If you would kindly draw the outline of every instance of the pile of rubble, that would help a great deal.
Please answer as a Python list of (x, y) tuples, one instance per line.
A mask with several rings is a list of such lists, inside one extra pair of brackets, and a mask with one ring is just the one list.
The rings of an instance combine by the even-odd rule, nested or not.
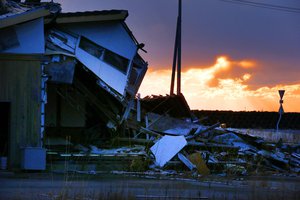
[(122, 147), (111, 149), (101, 149), (95, 146), (90, 145), (88, 148), (76, 145), (76, 148), (81, 154), (90, 156), (131, 157), (130, 161), (128, 171), (157, 171), (172, 170), (179, 174), (183, 172), (188, 174), (187, 171), (194, 175), (206, 175), (210, 174), (229, 175), (244, 175), (274, 173), (292, 173), (296, 174), (300, 172), (300, 144), (285, 144), (281, 139), (276, 143), (268, 142), (261, 138), (252, 136), (225, 128), (224, 124), (217, 123), (211, 126), (203, 126), (197, 121), (179, 119), (166, 115), (162, 115), (150, 112), (145, 115), (145, 122), (146, 126), (140, 126), (132, 137), (114, 137), (114, 143), (121, 144)]
[(149, 113), (148, 118), (154, 120), (150, 126), (146, 128), (142, 128), (140, 132), (151, 135), (147, 138), (155, 144), (150, 147), (149, 154), (154, 163), (151, 167), (167, 168), (171, 165), (172, 161), (181, 161), (189, 170), (197, 172), (202, 175), (213, 173), (220, 173), (244, 175), (254, 173), (263, 173), (271, 171), (276, 172), (300, 173), (300, 144), (286, 145), (280, 140), (276, 143), (270, 143), (258, 137), (255, 137), (226, 129), (223, 124), (218, 123), (212, 126), (203, 126), (201, 125), (151, 113)]

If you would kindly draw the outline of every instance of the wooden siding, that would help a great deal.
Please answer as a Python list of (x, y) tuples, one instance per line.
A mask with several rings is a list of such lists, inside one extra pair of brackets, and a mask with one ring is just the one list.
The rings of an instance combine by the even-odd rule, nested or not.
[(21, 158), (21, 147), (30, 146), (35, 147), (40, 145), (40, 118), (41, 114), (40, 110), (41, 94), (41, 69), (39, 60), (5, 60), (0, 59), (0, 102), (11, 102), (11, 107), (10, 132), (9, 155), (8, 159), (10, 169), (20, 168)]

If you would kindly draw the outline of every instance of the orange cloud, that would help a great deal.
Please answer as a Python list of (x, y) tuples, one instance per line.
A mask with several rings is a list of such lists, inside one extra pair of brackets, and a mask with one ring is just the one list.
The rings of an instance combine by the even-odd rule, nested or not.
[[(236, 74), (232, 71), (241, 68), (249, 70), (255, 66), (255, 62), (251, 61), (230, 61), (227, 57), (223, 56), (217, 59), (215, 64), (209, 67), (202, 68), (196, 67), (190, 68), (184, 72), (182, 72), (182, 91), (192, 109), (229, 110), (253, 110), (278, 111), (279, 105), (279, 100), (278, 89), (285, 89), (286, 93), (284, 97), (284, 109), (288, 112), (300, 112), (300, 84), (284, 85), (278, 85), (271, 87), (261, 87), (252, 91), (247, 85), (247, 81), (253, 77), (252, 73), (245, 71), (242, 73)], [(144, 96), (154, 94), (168, 94), (170, 86), (171, 70), (151, 70), (148, 71), (139, 91), (143, 97)], [(227, 76), (221, 76), (222, 72), (224, 74), (230, 74)]]
[[(213, 77), (209, 82), (206, 83), (211, 87), (217, 87), (221, 79), (228, 79), (232, 78), (234, 79), (238, 77), (242, 77), (245, 81), (249, 79), (252, 75), (248, 72), (250, 68), (254, 68), (256, 64), (254, 61), (243, 60), (241, 61), (233, 61), (228, 58), (229, 57), (223, 56), (218, 58), (217, 59), (215, 65), (212, 66), (207, 69), (210, 69), (213, 74), (214, 79)], [(245, 76), (243, 75), (248, 74)]]
[(246, 68), (251, 68), (255, 66), (255, 62), (251, 61), (241, 61), (236, 63), (238, 64), (238, 65), (242, 67), (248, 69)]

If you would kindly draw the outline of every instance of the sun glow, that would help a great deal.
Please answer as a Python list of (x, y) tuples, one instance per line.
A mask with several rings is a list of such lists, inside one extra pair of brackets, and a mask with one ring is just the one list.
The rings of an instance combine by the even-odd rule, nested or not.
[[(244, 60), (238, 61), (234, 61), (225, 56), (221, 56), (216, 59), (216, 63), (211, 66), (198, 66), (190, 67), (184, 72), (182, 72), (182, 90), (192, 110), (193, 109), (226, 110), (241, 110), (278, 111), (279, 104), (278, 103), (279, 98), (278, 93), (278, 89), (285, 89), (286, 93), (284, 97), (284, 109), (288, 112), (300, 112), (300, 84), (286, 85), (276, 85), (272, 87), (262, 87), (253, 90), (249, 89), (248, 81), (252, 79), (254, 75), (251, 72), (250, 68), (255, 68), (257, 64), (253, 61)], [(149, 70), (147, 73), (145, 78), (139, 91), (143, 97), (144, 96), (154, 94), (168, 94), (170, 86), (171, 70)], [(238, 71), (238, 70), (243, 72), (237, 74), (233, 72)]]
[(216, 70), (221, 69), (227, 69), (230, 65), (230, 63), (226, 57), (222, 56), (222, 57), (217, 58), (217, 62), (216, 63), (212, 69)]

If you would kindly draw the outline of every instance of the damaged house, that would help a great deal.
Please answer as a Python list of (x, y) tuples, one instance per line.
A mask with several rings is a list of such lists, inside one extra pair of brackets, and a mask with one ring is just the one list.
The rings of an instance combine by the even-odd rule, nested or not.
[(66, 13), (61, 13), (60, 5), (55, 3), (43, 3), (33, 4), (28, 1), (21, 3), (17, 1), (1, 1), (0, 33), (0, 108), (1, 156), (7, 157), (9, 169), (34, 169), (41, 170), (45, 169), (45, 147), (48, 142), (45, 138), (58, 137), (64, 138), (68, 136), (69, 140), (82, 141), (109, 137), (128, 117), (136, 94), (147, 70), (147, 64), (137, 52), (144, 44), (139, 44), (129, 29), (125, 22), (129, 12), (122, 10), (118, 10)]
[[(172, 73), (170, 94), (165, 96), (153, 95), (140, 99), (136, 94), (147, 70), (147, 64), (138, 53), (145, 46), (137, 42), (125, 22), (129, 12), (122, 10), (65, 13), (61, 13), (60, 5), (55, 3), (36, 3), (13, 1), (0, 1), (0, 144), (1, 162), (7, 158), (9, 169), (46, 170), (46, 151), (49, 170), (66, 172), (71, 170), (81, 173), (97, 173), (97, 171), (127, 171), (144, 172), (152, 174), (166, 174), (163, 170), (190, 171), (193, 177), (214, 173), (246, 175), (269, 172), (285, 172), (300, 173), (300, 151), (299, 138), (291, 138), (292, 144), (282, 138), (277, 141), (268, 141), (262, 138), (227, 127), (222, 121), (214, 120), (206, 126), (202, 122), (208, 118), (206, 115), (198, 116), (192, 112), (180, 89), (180, 73), (181, 69), (180, 48), (180, 14), (178, 18)], [(177, 94), (174, 94), (175, 78), (177, 69)]]

